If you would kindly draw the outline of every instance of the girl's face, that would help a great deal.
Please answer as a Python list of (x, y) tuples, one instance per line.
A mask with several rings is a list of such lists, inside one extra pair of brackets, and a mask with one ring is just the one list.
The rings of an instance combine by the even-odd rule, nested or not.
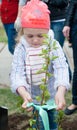
[(40, 47), (42, 44), (43, 46), (43, 41), (44, 39), (43, 34), (47, 34), (48, 33), (48, 29), (38, 29), (28, 28), (24, 28), (23, 32), (24, 30), (24, 36), (29, 45), (35, 48)]

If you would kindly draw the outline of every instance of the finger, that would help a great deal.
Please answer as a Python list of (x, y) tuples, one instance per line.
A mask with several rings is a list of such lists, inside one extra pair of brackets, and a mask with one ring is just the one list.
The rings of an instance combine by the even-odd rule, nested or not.
[(33, 111), (33, 107), (28, 108), (28, 106), (26, 110), (29, 111), (27, 112)]
[(26, 110), (28, 101), (26, 98), (23, 104), (22, 103), (22, 108), (25, 108)]
[(27, 102), (32, 102), (33, 101), (29, 93), (26, 93), (26, 99), (29, 101)]
[(57, 110), (63, 110), (65, 107), (65, 103), (59, 103), (57, 107)]

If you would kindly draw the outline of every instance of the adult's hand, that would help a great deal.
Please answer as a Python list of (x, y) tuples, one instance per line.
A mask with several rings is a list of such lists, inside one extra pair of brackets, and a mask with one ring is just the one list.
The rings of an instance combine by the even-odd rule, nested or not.
[(69, 40), (70, 36), (69, 38), (70, 34), (69, 36), (70, 32), (70, 27), (68, 26), (64, 26), (63, 31), (64, 36)]

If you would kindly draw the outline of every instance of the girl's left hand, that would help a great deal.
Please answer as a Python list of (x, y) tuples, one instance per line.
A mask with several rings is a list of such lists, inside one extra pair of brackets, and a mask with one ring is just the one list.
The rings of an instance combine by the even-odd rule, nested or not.
[(57, 92), (55, 96), (55, 101), (57, 106), (56, 110), (60, 110), (64, 109), (66, 104), (64, 96), (65, 94), (66, 88), (62, 86), (58, 87), (58, 88)]

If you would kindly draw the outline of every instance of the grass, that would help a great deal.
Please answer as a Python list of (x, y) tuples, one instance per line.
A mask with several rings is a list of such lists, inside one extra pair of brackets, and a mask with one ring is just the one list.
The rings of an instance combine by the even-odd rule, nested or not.
[(72, 102), (72, 94), (71, 90), (67, 92), (65, 97), (66, 101), (66, 105), (69, 106)]
[(3, 43), (1, 42), (6, 43), (7, 43), (7, 38), (6, 33), (3, 27), (1, 20), (0, 21), (0, 42)]
[(21, 111), (20, 110), (20, 107), (18, 107), (19, 98), (20, 97), (11, 92), (10, 88), (1, 88), (0, 91), (0, 106), (4, 106), (8, 108), (8, 113), (11, 114), (17, 112)]

